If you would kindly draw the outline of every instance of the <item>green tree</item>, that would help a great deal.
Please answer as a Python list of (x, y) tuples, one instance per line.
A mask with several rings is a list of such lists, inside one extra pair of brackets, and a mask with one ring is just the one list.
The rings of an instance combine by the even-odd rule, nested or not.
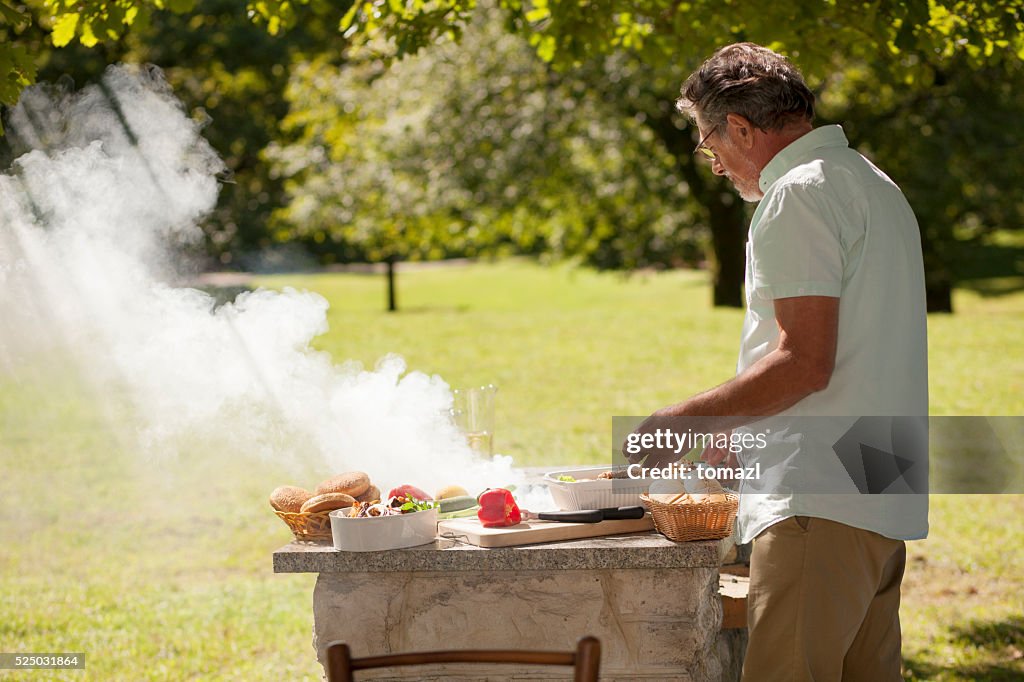
[(379, 59), (354, 60), (341, 72), (314, 62), (298, 70), (289, 97), (294, 107), (284, 125), (296, 136), (292, 142), (272, 147), (269, 156), (288, 179), (291, 202), (279, 215), (281, 239), (312, 237), (319, 244), (361, 244), (374, 260), (393, 261), (512, 251), (576, 257), (596, 267), (644, 267), (696, 254), (687, 189), (672, 172), (672, 161), (646, 128), (607, 103), (586, 82), (552, 72), (519, 37), (508, 34), (482, 14), (467, 30), (459, 46), (445, 42), (386, 68)]
[[(873, 0), (858, 3), (806, 1), (743, 8), (707, 0), (679, 3), (662, 0), (593, 0), (589, 3), (500, 0), (505, 28), (526, 38), (540, 56), (562, 72), (594, 70), (611, 78), (626, 73), (630, 79), (627, 97), (613, 97), (651, 131), (676, 160), (676, 170), (704, 207), (703, 221), (711, 228), (716, 304), (739, 304), (744, 210), (720, 182), (695, 165), (687, 152), (694, 142), (689, 126), (670, 109), (679, 77), (720, 44), (744, 39), (758, 41), (793, 56), (825, 99), (824, 115), (842, 121), (849, 101), (851, 118), (880, 103), (911, 119), (942, 114), (928, 109), (929, 68), (939, 92), (949, 92), (951, 108), (961, 119), (975, 117), (985, 103), (955, 94), (955, 87), (985, 87), (1004, 113), (1020, 115), (1015, 98), (995, 91), (993, 81), (971, 82), (970, 72), (1004, 80), (1019, 91), (1019, 64), (1024, 54), (1024, 0), (967, 2), (963, 0)], [(126, 30), (139, 33), (164, 11), (195, 12), (192, 0), (36, 0), (26, 5), (0, 0), (0, 67), (8, 71), (0, 95), (7, 103), (34, 78), (35, 52), (28, 27), (45, 24), (53, 44), (111, 45), (119, 51)], [(248, 15), (272, 35), (303, 30), (305, 13), (312, 12), (325, 27), (339, 26), (345, 39), (366, 45), (381, 44), (385, 61), (410, 54), (442, 37), (459, 37), (475, 12), (474, 0), (432, 0), (428, 3), (368, 2), (335, 5), (324, 0), (269, 0), (247, 4)], [(995, 182), (980, 181), (991, 169), (978, 175), (965, 169), (978, 167), (961, 153), (910, 155), (913, 143), (900, 150), (890, 143), (899, 137), (873, 138), (871, 129), (847, 121), (880, 154), (904, 151), (895, 172), (920, 210), (931, 168), (938, 160), (963, 164), (943, 178), (945, 209), (924, 221), (931, 302), (939, 308), (948, 298), (950, 234), (978, 230), (977, 221), (1006, 220), (1003, 227), (1019, 227), (1019, 211), (1009, 202), (990, 198), (1005, 177), (997, 173)], [(984, 149), (993, 128), (986, 124), (957, 127), (953, 117), (931, 128), (955, 134), (954, 150)], [(841, 85), (859, 82), (890, 97), (885, 101), (850, 96)], [(877, 129), (908, 133), (895, 117)], [(641, 88), (632, 88), (636, 78), (646, 78)]]
[(329, 262), (336, 252), (332, 245), (344, 249), (356, 244), (369, 260), (386, 263), (388, 271), (388, 310), (396, 310), (395, 265), (399, 261), (443, 256), (446, 238), (457, 238), (463, 228), (444, 200), (453, 192), (445, 172), (414, 154), (415, 138), (423, 134), (416, 91), (402, 93), (385, 90), (394, 79), (380, 78), (380, 67), (371, 60), (339, 71), (318, 59), (297, 68), (288, 96), (294, 107), (284, 122), (285, 131), (293, 131), (297, 140), (290, 144), (275, 144), (266, 151), (277, 176), (285, 178), (289, 200), (277, 215), (275, 235), (280, 242), (297, 238), (313, 243)]
[[(200, 0), (194, 4), (178, 3), (176, 12), (168, 9), (151, 11), (143, 19), (137, 17), (128, 30), (117, 37), (95, 43), (51, 34), (51, 19), (41, 7), (20, 14), (25, 20), (16, 39), (33, 56), (40, 80), (53, 81), (68, 75), (78, 84), (97, 80), (109, 63), (126, 61), (158, 64), (187, 109), (207, 120), (203, 134), (221, 154), (230, 172), (213, 213), (204, 220), (205, 244), (199, 245), (199, 253), (231, 266), (251, 267), (264, 249), (273, 244), (268, 227), (273, 210), (285, 201), (280, 180), (272, 176), (260, 156), (263, 149), (280, 135), (279, 124), (289, 109), (284, 93), (291, 75), (292, 63), (320, 53), (337, 66), (343, 62), (346, 40), (337, 32), (337, 14), (326, 4), (309, 3), (297, 8), (296, 25), (285, 39), (253, 21), (244, 4), (233, 0)], [(11, 153), (3, 148), (12, 140), (0, 139), (0, 160)], [(67, 38), (67, 44), (57, 49), (52, 43)]]
[(154, 11), (163, 10), (186, 12), (193, 8), (195, 0), (79, 0), (72, 2), (65, 0), (36, 0), (25, 3), (17, 3), (12, 0), (0, 0), (0, 105), (14, 105), (22, 89), (36, 82), (37, 62), (42, 48), (35, 27), (44, 26), (53, 47), (61, 48), (75, 42), (90, 48), (101, 44), (119, 41), (130, 26), (141, 27), (147, 25)]
[(966, 54), (943, 60), (910, 58), (902, 65), (899, 78), (879, 81), (876, 66), (849, 63), (832, 77), (824, 89), (822, 109), (825, 116), (842, 121), (850, 136), (860, 142), (869, 155), (884, 160), (885, 170), (904, 188), (921, 224), (928, 283), (929, 311), (952, 311), (950, 288), (960, 269), (961, 275), (975, 275), (958, 266), (966, 242), (983, 242), (994, 230), (1019, 229), (1024, 225), (1024, 202), (1015, 188), (1024, 172), (1024, 138), (1007, 122), (1019, 119), (1024, 109), (1024, 63), (1016, 59), (974, 66)]
[[(0, 0), (0, 105), (12, 105), (16, 103), (23, 89), (34, 82), (36, 73), (35, 61), (28, 45), (18, 41), (19, 37), (30, 23), (31, 19), (23, 8), (14, 6), (6, 0)], [(2, 122), (0, 122), (0, 132), (2, 132)]]
[[(747, 39), (781, 50), (796, 59), (820, 92), (837, 72), (867, 68), (866, 80), (898, 90), (912, 81), (921, 64), (959, 64), (967, 70), (993, 69), (1017, 76), (1013, 66), (1024, 58), (1024, 3), (933, 0), (929, 3), (888, 1), (854, 3), (802, 1), (741, 9), (708, 0), (677, 4), (663, 0), (595, 0), (589, 3), (503, 0), (509, 29), (526, 35), (542, 57), (564, 69), (585, 67), (596, 55), (635, 54), (641, 67), (633, 75), (647, 75), (652, 96), (641, 109), (667, 149), (674, 150), (681, 172), (706, 208), (713, 244), (714, 302), (719, 305), (740, 305), (745, 212), (720, 183), (694, 167), (686, 151), (693, 141), (687, 124), (665, 105), (651, 106), (652, 101), (666, 102), (674, 98), (663, 85), (666, 75), (682, 76), (719, 45)], [(427, 5), (356, 3), (343, 21), (354, 32), (390, 38), (402, 52), (414, 51), (465, 21), (472, 7), (458, 0), (443, 0)], [(935, 158), (924, 156), (911, 163), (917, 170), (906, 174), (905, 186), (918, 206), (929, 212), (923, 234), (928, 270), (929, 303), (932, 310), (951, 310), (948, 245), (958, 209), (951, 207), (944, 218), (928, 211), (926, 181), (914, 186)], [(922, 89), (910, 88), (904, 104), (914, 106)], [(973, 138), (967, 146), (979, 146), (982, 141)]]
[(231, 174), (230, 183), (223, 187), (216, 209), (204, 222), (206, 237), (205, 252), (222, 263), (245, 268), (259, 264), (259, 254), (274, 243), (268, 228), (273, 212), (285, 199), (281, 180), (273, 175), (261, 157), (263, 149), (280, 136), (280, 122), (290, 110), (285, 95), (294, 64), (314, 53), (337, 69), (343, 62), (347, 42), (337, 31), (337, 20), (325, 4), (311, 3), (296, 8), (296, 24), (285, 39), (254, 23), (244, 4), (234, 0), (199, 0), (193, 11), (186, 14), (167, 11), (154, 13), (146, 26), (134, 28), (124, 40), (127, 60), (160, 64), (174, 90), (188, 108), (209, 119), (203, 134), (221, 154)]

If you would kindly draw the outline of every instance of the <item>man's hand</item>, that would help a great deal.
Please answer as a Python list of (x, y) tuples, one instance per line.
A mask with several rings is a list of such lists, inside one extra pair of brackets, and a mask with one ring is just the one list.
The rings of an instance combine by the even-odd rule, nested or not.
[[(695, 416), (686, 413), (681, 409), (684, 403), (665, 407), (655, 412), (631, 432), (622, 447), (622, 454), (630, 463), (642, 463), (643, 468), (660, 468), (678, 462), (701, 443), (694, 441), (694, 434), (706, 434), (721, 431), (721, 420), (715, 417)], [(631, 440), (634, 444), (633, 449), (641, 452), (632, 453), (626, 450)]]
[[(810, 394), (827, 388), (834, 368), (838, 334), (839, 298), (825, 296), (802, 296), (774, 300), (775, 317), (779, 328), (779, 340), (776, 348), (729, 381), (674, 405), (663, 408), (650, 416), (630, 434), (654, 436), (661, 429), (674, 427), (677, 434), (689, 428), (701, 433), (720, 433), (756, 420), (752, 418), (774, 415), (791, 407)], [(637, 453), (627, 452), (628, 438), (622, 447), (622, 454), (631, 463), (643, 463), (643, 467), (661, 467), (679, 460), (685, 453), (663, 440), (659, 446), (653, 437), (647, 445), (641, 444)], [(738, 466), (737, 457), (727, 449), (712, 448), (705, 449), (702, 459), (714, 466)], [(677, 417), (686, 420), (673, 422), (667, 417)]]
[[(739, 466), (737, 455), (729, 449), (728, 445), (724, 448), (720, 448), (714, 445), (705, 448), (701, 455), (701, 460), (714, 467), (735, 468)], [(726, 435), (730, 436), (732, 432), (727, 432)]]
[[(642, 463), (644, 468), (660, 468), (679, 460), (681, 456), (670, 443), (662, 442), (662, 447), (648, 447), (640, 446), (641, 451), (637, 453), (631, 453), (627, 451), (628, 443), (631, 437), (627, 436), (627, 441), (622, 444), (622, 455), (631, 463)], [(652, 441), (656, 441), (655, 435), (659, 429), (663, 430), (669, 428), (670, 421), (665, 408), (654, 413), (640, 424), (630, 435), (636, 434), (635, 439), (638, 444), (643, 436), (647, 433)]]

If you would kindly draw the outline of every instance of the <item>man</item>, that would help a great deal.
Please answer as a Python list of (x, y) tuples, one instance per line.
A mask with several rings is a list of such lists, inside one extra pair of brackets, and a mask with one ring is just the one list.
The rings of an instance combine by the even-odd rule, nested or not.
[[(927, 496), (919, 494), (868, 494), (853, 483), (857, 465), (842, 465), (835, 449), (846, 428), (863, 416), (927, 416), (927, 355), (924, 275), (918, 226), (909, 205), (894, 182), (849, 146), (840, 126), (813, 128), (814, 98), (797, 69), (779, 54), (758, 45), (743, 43), (721, 48), (685, 81), (677, 107), (692, 118), (701, 133), (697, 151), (711, 161), (713, 172), (729, 178), (745, 201), (759, 201), (747, 235), (746, 310), (737, 375), (727, 383), (655, 412), (655, 417), (706, 417), (699, 422), (723, 432), (771, 415), (791, 420), (786, 434), (770, 438), (767, 447), (743, 452), (744, 467), (760, 462), (777, 473), (771, 487), (743, 486), (736, 531), (742, 544), (753, 540), (749, 605), (749, 644), (744, 663), (743, 682), (798, 681), (900, 681), (899, 591), (905, 563), (905, 541), (927, 535)], [(814, 486), (838, 476), (849, 486), (839, 493)], [(709, 464), (718, 465), (728, 453), (708, 447), (703, 454)], [(667, 458), (652, 453), (646, 464), (663, 464)], [(884, 454), (889, 443), (870, 452)]]

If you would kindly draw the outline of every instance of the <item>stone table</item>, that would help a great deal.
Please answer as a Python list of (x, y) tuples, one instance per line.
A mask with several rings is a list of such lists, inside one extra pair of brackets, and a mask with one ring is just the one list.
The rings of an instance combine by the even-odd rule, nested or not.
[[(602, 647), (602, 680), (670, 680), (698, 682), (738, 679), (744, 631), (722, 629), (722, 605), (718, 594), (720, 561), (728, 548), (726, 541), (675, 543), (654, 532), (486, 550), (444, 538), (420, 547), (372, 553), (338, 552), (332, 546), (294, 542), (273, 553), (275, 573), (319, 573), (313, 595), (314, 647), (322, 664), (326, 645), (333, 640), (346, 640), (355, 656), (434, 649), (477, 648), (574, 649), (577, 639), (587, 634), (599, 637)], [(531, 680), (566, 679), (565, 669), (546, 667), (537, 668), (432, 666), (363, 673), (363, 679), (434, 680)]]

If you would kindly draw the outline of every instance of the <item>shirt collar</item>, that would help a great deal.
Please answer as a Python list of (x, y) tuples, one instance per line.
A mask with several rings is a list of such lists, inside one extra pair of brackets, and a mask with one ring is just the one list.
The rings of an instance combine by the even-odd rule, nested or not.
[(828, 125), (814, 129), (798, 138), (777, 153), (761, 171), (759, 181), (760, 190), (765, 194), (772, 184), (790, 170), (809, 158), (814, 150), (830, 147), (848, 147), (849, 143), (840, 125)]

